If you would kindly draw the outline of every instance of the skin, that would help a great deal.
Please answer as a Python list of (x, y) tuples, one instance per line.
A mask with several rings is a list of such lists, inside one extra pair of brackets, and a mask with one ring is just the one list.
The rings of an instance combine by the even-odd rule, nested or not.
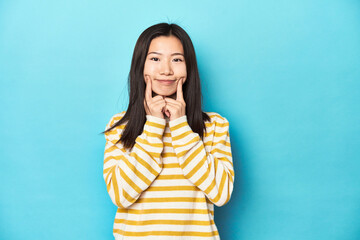
[[(161, 118), (169, 117), (170, 121), (185, 115), (185, 110), (186, 104), (183, 98), (182, 85), (186, 81), (187, 75), (183, 47), (179, 39), (173, 36), (159, 36), (151, 41), (144, 67), (144, 78), (146, 85), (144, 104), (146, 114)], [(160, 82), (161, 79), (173, 80), (173, 82), (168, 85)]]

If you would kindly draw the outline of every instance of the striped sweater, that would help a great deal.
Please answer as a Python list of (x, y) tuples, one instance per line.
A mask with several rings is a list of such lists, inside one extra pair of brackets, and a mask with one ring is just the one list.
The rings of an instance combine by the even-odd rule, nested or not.
[[(202, 141), (198, 133), (193, 132), (187, 121), (186, 115), (173, 120), (159, 118), (151, 115), (146, 115), (146, 121), (142, 133), (137, 137), (133, 148), (127, 149), (120, 143), (116, 143), (125, 127), (125, 123), (105, 133), (106, 144), (104, 154), (103, 176), (105, 181), (108, 193), (113, 203), (118, 207), (113, 227), (113, 234), (116, 240), (143, 240), (170, 240), (186, 239), (199, 240), (209, 240), (220, 239), (219, 233), (214, 221), (214, 204), (221, 207), (229, 201), (233, 190), (234, 174), (229, 132), (229, 123), (227, 119), (214, 112), (206, 112), (211, 118), (211, 122), (206, 122), (206, 132)], [(107, 124), (106, 129), (112, 126), (125, 115), (125, 111), (114, 115)]]

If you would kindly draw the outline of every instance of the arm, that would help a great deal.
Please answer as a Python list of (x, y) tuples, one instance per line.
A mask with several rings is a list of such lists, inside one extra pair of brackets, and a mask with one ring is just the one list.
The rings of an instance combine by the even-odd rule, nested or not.
[[(103, 177), (107, 186), (107, 190), (113, 203), (120, 208), (127, 208), (137, 200), (143, 191), (147, 189), (162, 170), (162, 164), (160, 157), (163, 147), (162, 138), (166, 121), (163, 119), (149, 115), (145, 115), (147, 119), (142, 133), (136, 139), (134, 147), (131, 150), (125, 149), (121, 143), (115, 144), (120, 137), (125, 125), (118, 126), (105, 134), (106, 141), (104, 154)], [(118, 113), (113, 116), (107, 125), (106, 129), (110, 128), (114, 122), (121, 119), (124, 113)]]
[(187, 121), (187, 116), (185, 115), (169, 122), (174, 150), (177, 156), (181, 168), (185, 177), (191, 181), (196, 186), (206, 195), (209, 200), (217, 206), (223, 206), (229, 201), (233, 190), (234, 173), (229, 133), (229, 124), (227, 119), (218, 115), (213, 121), (215, 125), (214, 131), (207, 133), (212, 135), (212, 141), (206, 142), (206, 145), (211, 144), (210, 152), (207, 152), (201, 139), (198, 133), (193, 132)]

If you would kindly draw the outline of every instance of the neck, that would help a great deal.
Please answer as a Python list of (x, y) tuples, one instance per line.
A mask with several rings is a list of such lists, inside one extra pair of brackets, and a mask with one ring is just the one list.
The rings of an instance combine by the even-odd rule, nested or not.
[[(176, 100), (176, 97), (177, 93), (175, 92), (174, 94), (167, 96), (164, 97), (168, 97)], [(157, 94), (154, 92), (152, 92), (152, 97), (154, 97), (158, 95), (159, 94)]]
[(176, 94), (177, 96), (176, 91), (175, 93), (167, 97), (170, 97), (168, 98), (176, 99)]

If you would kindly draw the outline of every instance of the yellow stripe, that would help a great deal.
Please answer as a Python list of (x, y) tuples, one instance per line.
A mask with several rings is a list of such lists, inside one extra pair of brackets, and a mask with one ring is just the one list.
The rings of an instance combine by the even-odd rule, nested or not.
[(221, 196), (223, 195), (224, 189), (225, 184), (226, 180), (228, 177), (227, 173), (224, 171), (221, 173), (223, 174), (221, 180), (219, 189), (218, 193), (218, 197), (217, 195), (214, 200), (216, 201), (216, 202), (220, 200)]
[[(135, 184), (132, 179), (130, 179), (124, 171), (120, 168), (120, 174), (122, 178), (126, 181), (128, 185), (134, 189), (137, 193), (141, 193), (142, 191), (142, 189)], [(130, 163), (127, 161), (125, 161), (128, 166), (130, 167), (135, 174), (138, 178), (143, 179), (144, 177), (146, 182), (147, 181), (151, 183), (144, 175), (137, 171), (136, 172), (136, 168)], [(133, 169), (131, 168), (135, 168), (135, 169)], [(135, 170), (135, 172), (133, 171)]]
[(147, 120), (146, 123), (147, 125), (161, 129), (164, 129), (165, 125), (166, 124), (155, 123), (157, 122), (152, 122), (149, 120)]
[[(117, 140), (121, 138), (117, 138), (114, 140), (109, 141), (114, 145), (116, 145), (116, 142), (119, 141)], [(120, 143), (121, 145), (121, 142)]]
[[(213, 136), (214, 130), (211, 131), (206, 133), (204, 131), (204, 136), (207, 137), (212, 137)], [(171, 138), (172, 137), (171, 132), (168, 132), (164, 133), (163, 137)]]
[(214, 130), (212, 130), (212, 131), (204, 133), (204, 136), (207, 137), (212, 137), (214, 133)]
[[(205, 148), (201, 145), (199, 145), (197, 149), (193, 152), (192, 152), (190, 156), (188, 156), (181, 166), (184, 170), (188, 164), (195, 158), (197, 157), (197, 155)], [(206, 153), (205, 156), (206, 158)]]
[(176, 157), (176, 153), (174, 152), (162, 152), (161, 154), (162, 158), (172, 157)]
[[(231, 147), (230, 142), (224, 141), (226, 140), (221, 140), (217, 142), (214, 142), (209, 140), (209, 141), (203, 143), (205, 147), (206, 146), (216, 146), (217, 144), (221, 144), (226, 146)], [(173, 148), (183, 147), (193, 142), (197, 142), (194, 140), (197, 139), (199, 141), (201, 140), (199, 136), (197, 136), (197, 138), (195, 138), (190, 142), (180, 145), (172, 145), (172, 143), (170, 142), (165, 142), (164, 140), (164, 146), (169, 147), (175, 147)]]
[[(165, 142), (164, 140), (163, 144), (164, 142), (164, 147), (168, 147), (171, 148), (173, 147), (172, 142)], [(204, 143), (204, 146), (212, 146), (212, 141), (208, 141)], [(185, 144), (181, 145), (177, 145), (177, 147), (182, 147), (187, 145), (188, 144)], [(170, 152), (165, 154), (171, 154), (169, 155), (171, 156), (175, 156), (177, 155), (170, 155), (173, 154), (174, 153)], [(199, 136), (198, 142), (199, 141), (201, 140)], [(195, 143), (195, 140), (194, 141)]]
[(103, 174), (105, 174), (110, 171), (113, 167), (112, 165), (111, 167), (109, 167), (103, 170)]
[(108, 182), (109, 176), (113, 173), (111, 171), (106, 175), (105, 180), (106, 185), (108, 193), (111, 187), (111, 180), (109, 184)]
[(190, 179), (204, 164), (205, 166), (206, 156), (204, 156), (202, 160), (201, 158), (201, 160), (198, 163), (186, 176), (189, 180)]
[[(173, 147), (172, 142), (167, 142), (163, 141), (165, 147), (167, 147), (172, 148)], [(209, 141), (202, 143), (206, 146), (210, 146), (212, 145), (212, 141)], [(176, 145), (176, 147), (182, 146), (186, 146), (186, 144), (182, 144), (184, 145)], [(198, 138), (199, 141), (202, 139)]]
[(220, 137), (224, 135), (227, 135), (229, 133), (226, 131), (224, 132), (222, 132), (218, 133), (220, 132), (215, 132), (214, 135), (216, 137)]
[(176, 140), (182, 139), (191, 134), (193, 132), (189, 131), (186, 131), (188, 132), (185, 132), (179, 135), (175, 136), (172, 137), (173, 142), (174, 141), (178, 141)]
[(134, 232), (124, 231), (119, 229), (115, 229), (114, 228), (113, 233), (116, 233), (127, 236), (141, 236), (156, 235), (160, 235), (165, 236), (163, 235), (174, 236), (190, 236), (209, 237), (219, 235), (218, 232), (219, 231), (207, 232), (197, 232), (193, 231), (189, 232), (183, 231), (156, 231), (138, 232)]
[(186, 154), (187, 152), (188, 154), (189, 150), (185, 150), (177, 154), (177, 157), (180, 158), (184, 157)]
[[(160, 158), (161, 154), (162, 153), (154, 152), (149, 152), (142, 148), (139, 144), (135, 143), (134, 148), (136, 148), (145, 153), (147, 153), (154, 161), (156, 160), (152, 157), (159, 158)], [(135, 152), (131, 152), (130, 155), (134, 153)]]
[(206, 128), (208, 128), (214, 125), (216, 123), (214, 122), (210, 122), (212, 123), (206, 122), (205, 123)]
[(222, 123), (216, 122), (216, 127), (228, 127), (229, 126), (229, 122), (224, 122)]
[(125, 115), (126, 111), (122, 111), (122, 112), (115, 114), (113, 118), (115, 120), (119, 120)]
[(163, 143), (150, 143), (145, 139), (137, 138), (137, 139), (136, 141), (140, 143), (141, 143), (154, 147), (163, 148)]
[[(136, 200), (136, 198), (134, 198), (127, 193), (127, 192), (124, 188), (120, 189), (122, 190), (122, 194), (127, 201), (131, 203), (135, 202)], [(119, 168), (120, 172), (120, 174), (128, 183), (129, 185), (128, 179), (129, 181), (129, 179), (121, 168)], [(136, 183), (133, 183), (136, 187), (140, 189), (137, 185), (134, 184)], [(130, 182), (132, 182), (131, 179)], [(131, 184), (130, 186), (132, 186)]]
[(171, 138), (171, 133), (170, 132), (168, 133), (164, 133), (164, 135), (162, 136), (166, 137)]
[[(212, 179), (212, 181), (210, 185), (209, 185), (207, 189), (206, 188), (204, 192), (209, 195), (212, 190), (216, 185), (216, 180), (214, 179)], [(210, 199), (213, 201), (214, 201), (214, 199)]]
[(117, 149), (118, 148), (114, 145), (111, 145), (111, 146), (106, 149), (105, 148), (104, 154), (107, 153), (109, 153)]
[[(142, 165), (150, 172), (154, 175), (158, 175), (158, 172), (153, 168), (152, 168), (150, 164), (138, 156), (136, 152), (132, 152), (131, 154), (131, 158), (132, 157), (138, 162)], [(122, 160), (126, 161), (128, 160), (124, 157), (126, 156), (122, 156)], [(160, 165), (154, 160), (152, 161), (155, 161), (158, 166)]]
[(185, 197), (166, 197), (162, 198), (142, 198), (138, 199), (137, 203), (152, 202), (205, 202), (207, 201), (203, 198), (199, 198)]
[(136, 198), (134, 198), (131, 196), (123, 189), (123, 191), (122, 192), (124, 197), (128, 202), (133, 203), (136, 201)]
[[(109, 135), (118, 134), (118, 129), (119, 130), (120, 130), (119, 132), (122, 132), (125, 128), (126, 124), (122, 124), (118, 126), (117, 126), (110, 131), (109, 131), (104, 134)], [(111, 128), (114, 125), (115, 121), (112, 121), (106, 128), (106, 130)]]
[(157, 180), (162, 180), (177, 179), (186, 179), (183, 174), (178, 174), (180, 175), (159, 175), (157, 178)]
[[(220, 201), (218, 200), (220, 199), (223, 192), (224, 185), (226, 180), (227, 174), (224, 172), (222, 172), (222, 176), (220, 184), (217, 195), (212, 199), (210, 199), (214, 202)], [(209, 194), (212, 190), (214, 187), (216, 183), (215, 184), (215, 180), (214, 179), (212, 183), (205, 191), (209, 196)]]
[(197, 134), (193, 139), (188, 142), (184, 144), (178, 145), (173, 145), (174, 148), (177, 148), (187, 146), (191, 144), (192, 143), (200, 141), (200, 138)]
[(163, 168), (180, 168), (180, 167), (179, 163), (170, 163), (164, 164), (163, 162)]
[(211, 161), (208, 167), (209, 170), (207, 171), (206, 172), (200, 179), (198, 179), (195, 183), (196, 186), (200, 186), (203, 182), (205, 180), (209, 177), (210, 171), (212, 165)]
[(177, 225), (190, 225), (209, 226), (215, 224), (213, 220), (210, 219), (210, 221), (190, 220), (162, 220), (158, 219), (154, 220), (148, 220), (138, 221), (123, 219), (115, 219), (115, 223), (121, 224), (141, 226), (154, 224), (158, 224)]
[(188, 122), (186, 121), (184, 122), (183, 122), (171, 127), (170, 130), (173, 131), (174, 131), (181, 128), (186, 126), (187, 124), (188, 126)]
[(215, 148), (210, 152), (213, 154), (217, 152), (218, 153), (232, 157), (232, 153), (230, 152), (225, 151)]
[[(229, 163), (232, 167), (233, 166), (233, 162), (229, 159), (226, 157), (214, 157), (214, 159), (217, 159), (222, 161), (225, 162)], [(211, 151), (212, 155), (214, 152), (218, 152), (216, 151)], [(226, 155), (228, 155), (227, 153)], [(230, 157), (232, 157), (231, 155)]]
[[(212, 190), (216, 184), (215, 179), (213, 179), (211, 183), (208, 187), (204, 192), (209, 195)], [(216, 158), (214, 158), (214, 164), (215, 172), (219, 171), (218, 170), (218, 168), (219, 160)], [(222, 176), (222, 178), (221, 182), (222, 181), (224, 177), (225, 169)], [(220, 194), (222, 192), (222, 188), (220, 188), (219, 190)], [(209, 175), (210, 171), (207, 171), (207, 176)], [(212, 201), (215, 201), (213, 198)], [(210, 167), (209, 169), (211, 169)], [(215, 176), (216, 178), (216, 175)]]
[(200, 191), (198, 187), (194, 186), (151, 186), (145, 191), (196, 191), (196, 192)]
[(217, 144), (221, 144), (227, 146), (231, 147), (230, 146), (230, 142), (229, 142), (225, 140), (221, 140), (217, 142), (208, 141), (212, 143), (211, 145), (216, 146)]
[[(123, 159), (124, 161), (132, 171), (133, 172), (134, 172), (136, 176), (142, 180), (145, 184), (150, 185), (152, 182), (143, 174), (138, 170), (137, 170), (135, 166), (130, 163), (127, 159)], [(128, 181), (127, 181), (130, 186), (132, 186), (132, 183)], [(126, 179), (129, 179), (131, 182), (130, 178), (127, 177)], [(124, 158), (124, 156), (120, 156), (122, 157)], [(155, 175), (157, 175), (156, 173)]]
[(147, 136), (152, 137), (160, 138), (161, 140), (162, 137), (163, 136), (157, 133), (150, 132), (146, 130), (143, 130), (144, 134), (145, 132)]
[[(133, 157), (135, 160), (141, 164), (152, 173), (152, 174), (157, 175), (158, 173), (155, 169), (150, 166), (149, 163), (148, 163), (138, 156), (136, 152), (131, 152), (130, 157)], [(104, 159), (104, 164), (113, 159), (116, 160), (120, 160), (120, 159), (126, 162), (128, 162), (128, 159), (123, 155), (120, 155), (116, 156), (110, 156)], [(132, 167), (133, 170), (136, 167)], [(155, 161), (157, 163), (153, 158), (152, 158), (154, 162)], [(149, 156), (151, 157), (153, 156)], [(131, 166), (133, 166), (132, 164)]]
[(208, 214), (209, 212), (213, 215), (214, 213), (215, 212), (207, 209), (192, 209), (184, 208), (178, 209), (174, 208), (168, 209), (135, 209), (127, 208), (129, 209), (123, 208), (118, 208), (117, 211), (117, 213), (136, 214), (144, 214), (169, 213), (188, 214)]
[(122, 158), (120, 156), (122, 155), (115, 156), (111, 156), (111, 155), (107, 157), (104, 159), (104, 164), (113, 159), (115, 160), (119, 160)]
[[(227, 197), (225, 203), (229, 202), (230, 198), (230, 194), (227, 194)], [(233, 183), (233, 181), (231, 177), (230, 178), (232, 185)], [(229, 190), (230, 192), (230, 187)]]
[(118, 133), (116, 129), (112, 129), (112, 130), (105, 133), (108, 135), (114, 135)]
[(112, 178), (110, 184), (114, 185), (113, 186), (114, 193), (115, 199), (116, 204), (121, 207), (124, 208), (124, 206), (120, 203), (120, 199), (119, 190), (118, 186), (115, 172), (115, 168), (113, 168), (111, 172), (112, 172)]
[(168, 147), (172, 147), (172, 143), (171, 142), (167, 142), (163, 141), (164, 145), (164, 146)]

